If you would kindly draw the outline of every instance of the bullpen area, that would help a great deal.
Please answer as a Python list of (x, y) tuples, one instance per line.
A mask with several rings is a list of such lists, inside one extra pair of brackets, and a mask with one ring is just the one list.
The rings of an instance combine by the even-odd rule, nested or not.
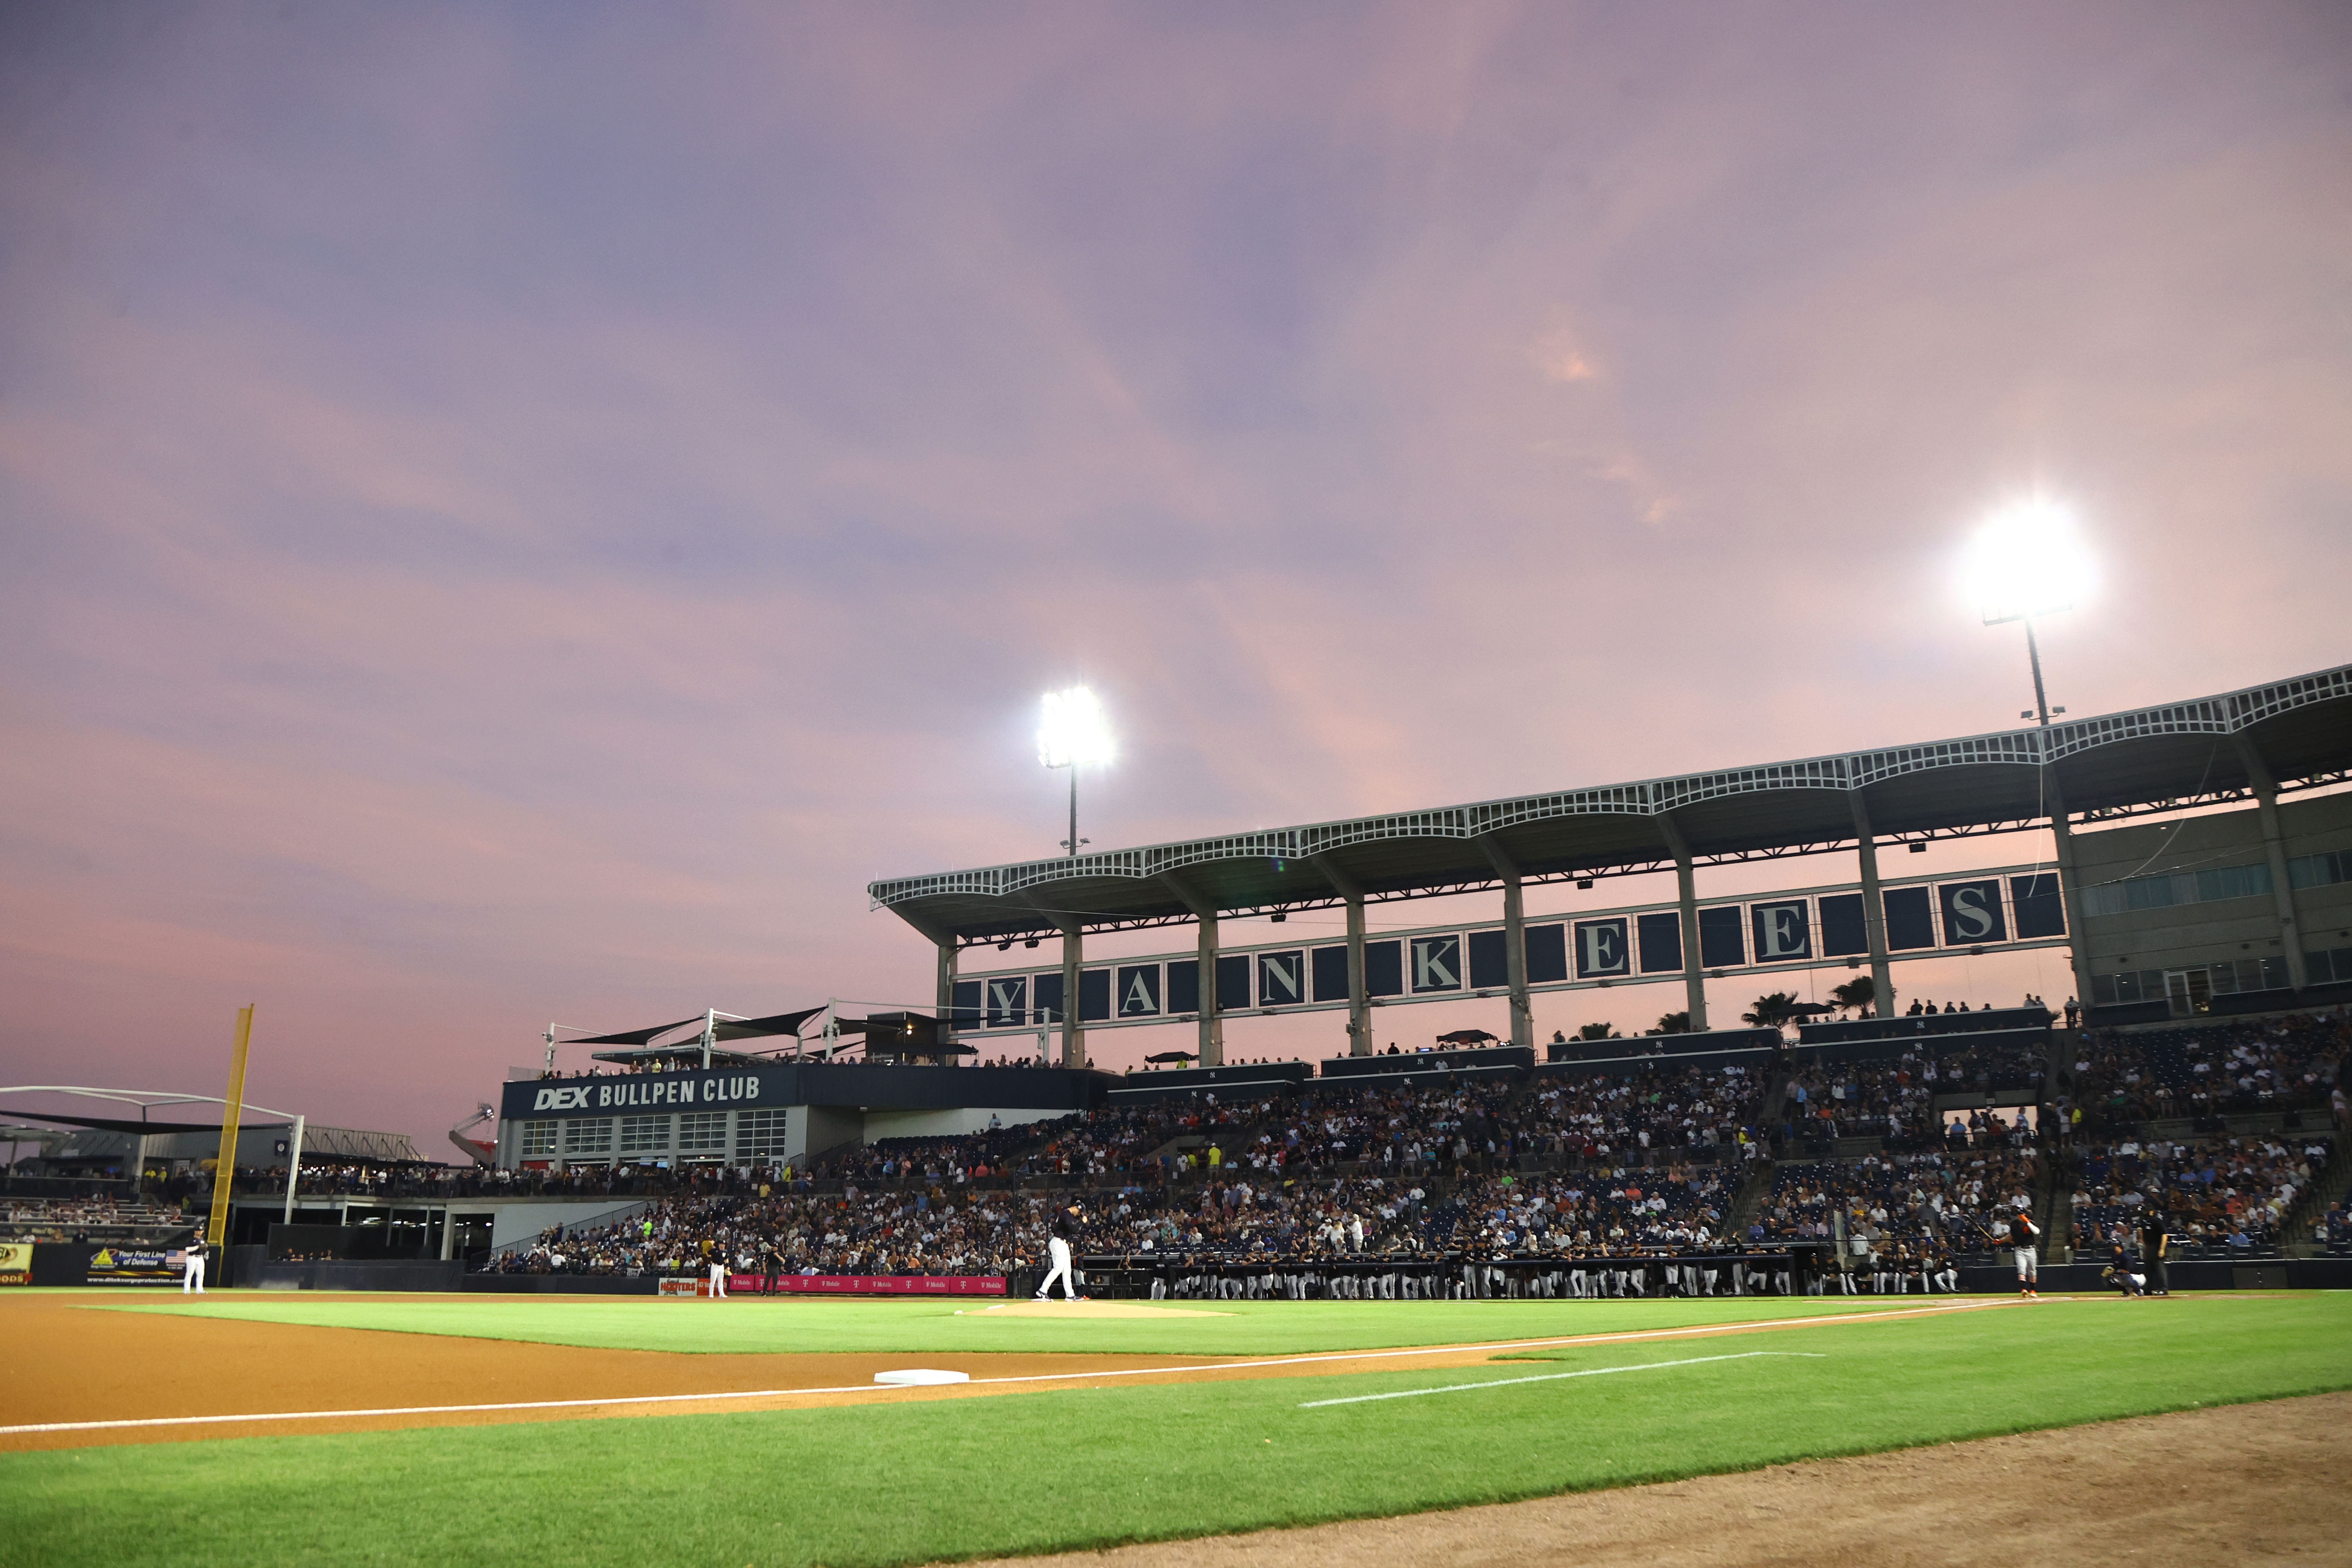
[[(0, 1303), (9, 1365), (0, 1428), (0, 1560), (10, 1562), (899, 1564), (1120, 1547), (1147, 1563), (1573, 1554), (1580, 1563), (1783, 1562), (1851, 1550), (1886, 1562), (1979, 1561), (2009, 1531), (2035, 1561), (2178, 1557), (2147, 1532), (2242, 1562), (2338, 1548), (2352, 1528), (2338, 1473), (2352, 1389), (2352, 1299), (2332, 1293), (1822, 1300), (1056, 1303), (527, 1297), (234, 1295), (131, 1302), (101, 1291), (25, 1290)], [(898, 1387), (876, 1379), (919, 1372), (962, 1380)]]

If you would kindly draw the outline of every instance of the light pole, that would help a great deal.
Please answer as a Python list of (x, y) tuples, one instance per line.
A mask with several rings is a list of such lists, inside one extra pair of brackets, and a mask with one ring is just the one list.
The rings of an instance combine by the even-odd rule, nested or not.
[(1069, 837), (1061, 844), (1068, 857), (1075, 858), (1087, 840), (1077, 836), (1076, 780), (1078, 763), (1108, 763), (1116, 753), (1099, 699), (1083, 686), (1045, 695), (1038, 740), (1040, 762), (1046, 767), (1069, 769)]
[(2024, 624), (2035, 694), (2035, 709), (2020, 716), (2035, 718), (2046, 729), (2053, 714), (2066, 710), (2049, 706), (2033, 623), (2037, 616), (2069, 609), (2088, 581), (2087, 561), (2074, 538), (2069, 512), (2053, 500), (2037, 498), (2007, 508), (1989, 520), (1971, 545), (1967, 572), (1969, 587), (1987, 626), (2018, 621)]
[[(2025, 626), (2036, 707), (2020, 718), (2036, 718), (2045, 732), (2053, 716), (2065, 711), (2048, 703), (2033, 623), (2037, 616), (2072, 608), (2092, 580), (2088, 559), (2074, 537), (2070, 512), (2053, 500), (2037, 497), (2007, 508), (1990, 518), (1971, 544), (1967, 583), (1987, 626), (2021, 620)], [(2073, 850), (2069, 813), (2044, 735), (2038, 749), (2040, 794), (2050, 822), (2076, 998), (2087, 1008), (2094, 997), (2090, 949), (2084, 931), (2079, 877)]]

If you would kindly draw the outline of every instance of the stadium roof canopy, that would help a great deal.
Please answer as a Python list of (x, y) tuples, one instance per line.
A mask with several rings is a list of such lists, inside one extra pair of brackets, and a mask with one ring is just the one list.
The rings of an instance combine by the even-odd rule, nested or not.
[(2099, 717), (1930, 742), (875, 882), (868, 896), (935, 941), (971, 944), (1078, 929), (1107, 930), (1190, 921), (1203, 911), (1248, 915), (1337, 903), (1350, 885), (1373, 900), (1463, 892), (1495, 883), (1507, 865), (1530, 882), (1635, 873), (1670, 867), (1676, 833), (1697, 865), (1818, 852), (1855, 842), (1857, 798), (1881, 842), (2019, 830), (2046, 819), (2057, 801), (2082, 818), (2100, 819), (2249, 797), (2259, 768), (2282, 789), (2312, 788), (2352, 777), (2352, 665), (2245, 689)]

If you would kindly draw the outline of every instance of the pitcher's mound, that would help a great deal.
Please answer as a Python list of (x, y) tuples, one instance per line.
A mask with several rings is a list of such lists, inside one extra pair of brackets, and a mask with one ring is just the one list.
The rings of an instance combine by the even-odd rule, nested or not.
[(1054, 1300), (1000, 1304), (983, 1309), (981, 1315), (1050, 1318), (1152, 1318), (1234, 1315), (1218, 1311), (1166, 1308), (1123, 1301)]

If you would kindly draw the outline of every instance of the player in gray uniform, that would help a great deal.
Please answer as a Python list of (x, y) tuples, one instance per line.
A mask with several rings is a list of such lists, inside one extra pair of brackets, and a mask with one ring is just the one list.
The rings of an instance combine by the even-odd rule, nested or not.
[(2011, 1241), (2019, 1279), (2020, 1294), (2025, 1298), (2038, 1298), (2038, 1242), (2040, 1230), (2025, 1209), (2020, 1209), (2011, 1221)]

